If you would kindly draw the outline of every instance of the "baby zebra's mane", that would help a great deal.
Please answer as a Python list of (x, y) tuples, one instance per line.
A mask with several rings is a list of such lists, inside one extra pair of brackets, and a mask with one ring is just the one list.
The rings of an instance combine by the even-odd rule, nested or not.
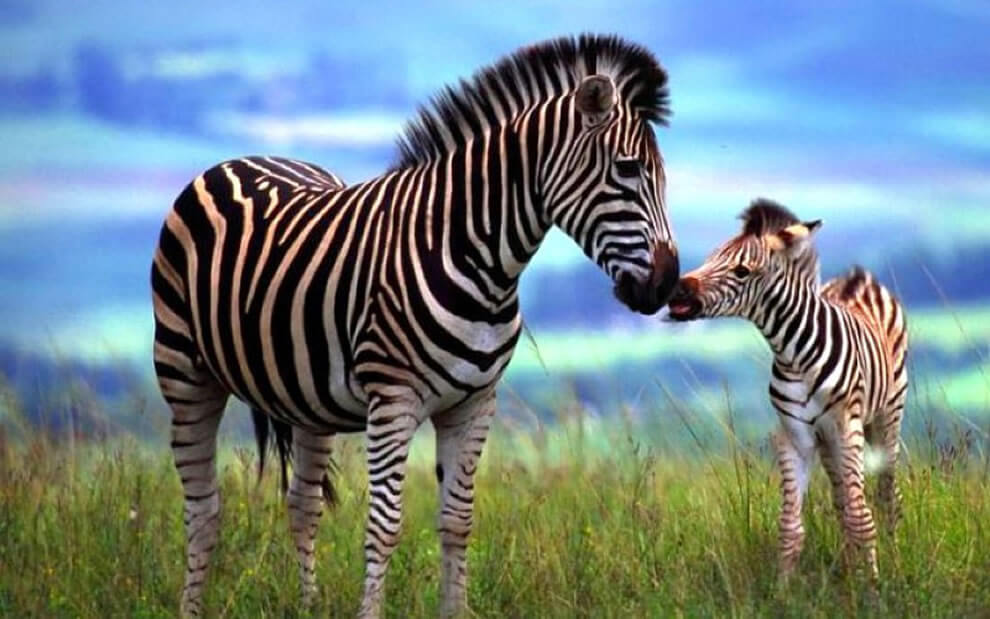
[(481, 70), (468, 80), (463, 80), (455, 87), (447, 86), (409, 122), (398, 142), (399, 157), (392, 170), (431, 162), (465, 144), (473, 137), (502, 126), (535, 104), (572, 91), (583, 78), (596, 73), (609, 75), (616, 84), (621, 104), (637, 112), (645, 120), (666, 125), (670, 114), (666, 73), (649, 50), (613, 35), (603, 36), (584, 34), (578, 38), (564, 37), (525, 47)]
[(752, 202), (748, 208), (741, 213), (740, 218), (744, 223), (743, 235), (760, 236), (777, 232), (789, 226), (800, 222), (798, 218), (787, 208), (771, 200), (763, 198), (758, 198)]

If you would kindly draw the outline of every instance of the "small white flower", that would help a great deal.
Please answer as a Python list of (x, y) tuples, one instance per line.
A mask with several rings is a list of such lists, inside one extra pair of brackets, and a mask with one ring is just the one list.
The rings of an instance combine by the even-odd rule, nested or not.
[(135, 520), (137, 517), (138, 513), (136, 509), (132, 507), (129, 511), (128, 516), (129, 520)]

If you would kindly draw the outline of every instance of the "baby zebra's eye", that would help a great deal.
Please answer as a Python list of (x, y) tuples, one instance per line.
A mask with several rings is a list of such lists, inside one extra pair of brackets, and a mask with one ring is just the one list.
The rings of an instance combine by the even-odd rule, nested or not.
[(634, 178), (640, 176), (642, 167), (640, 161), (636, 159), (624, 159), (615, 161), (616, 170), (619, 176), (623, 178)]
[(751, 273), (750, 269), (745, 266), (741, 264), (733, 268), (732, 273), (737, 277), (741, 279), (747, 277)]

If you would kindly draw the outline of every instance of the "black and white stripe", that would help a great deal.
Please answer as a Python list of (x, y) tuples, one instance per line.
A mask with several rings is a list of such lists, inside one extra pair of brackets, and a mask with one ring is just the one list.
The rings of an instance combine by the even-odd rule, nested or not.
[(309, 164), (268, 158), (227, 161), (203, 173), (182, 192), (166, 219), (152, 271), (156, 323), (155, 362), (162, 391), (173, 410), (173, 449), (186, 494), (188, 561), (182, 613), (200, 613), (202, 583), (217, 534), (218, 501), (214, 468), (216, 425), (231, 393), (293, 432), (294, 475), (289, 497), (297, 512), (292, 520), (307, 599), (312, 596), (312, 538), (320, 511), (316, 504), (333, 432), (366, 431), (370, 482), (363, 617), (380, 615), (385, 572), (399, 535), (406, 459), (413, 432), (428, 418), (436, 428), (439, 496), (438, 527), (443, 549), (443, 612), (450, 615), (465, 609), (465, 550), (473, 519), (473, 477), (494, 410), (494, 386), (510, 359), (521, 328), (517, 294), (519, 276), (552, 225), (560, 226), (614, 280), (616, 296), (634, 310), (652, 314), (664, 303), (677, 280), (678, 264), (664, 202), (665, 172), (650, 122), (666, 121), (666, 75), (648, 51), (614, 37), (585, 36), (555, 40), (521, 50), (439, 96), (413, 122), (400, 143), (399, 162), (380, 177), (344, 188), (335, 177)]
[(833, 486), (833, 499), (841, 517), (848, 548), (863, 551), (871, 576), (877, 577), (874, 519), (864, 497), (864, 451), (867, 438), (884, 453), (879, 495), (892, 529), (898, 517), (900, 500), (894, 476), (908, 381), (906, 369), (907, 333), (903, 309), (891, 293), (860, 267), (820, 287), (818, 257), (811, 243), (811, 235), (820, 227), (821, 221), (801, 222), (790, 211), (768, 200), (757, 200), (743, 213), (744, 231), (717, 249), (702, 265), (684, 276), (670, 304), (670, 315), (678, 320), (738, 315), (751, 321), (760, 329), (775, 354), (769, 390), (771, 403), (779, 414), (782, 429), (774, 436), (783, 498), (779, 527), (781, 576), (786, 577), (793, 569), (803, 545), (802, 503), (809, 478), (809, 468), (817, 449)]

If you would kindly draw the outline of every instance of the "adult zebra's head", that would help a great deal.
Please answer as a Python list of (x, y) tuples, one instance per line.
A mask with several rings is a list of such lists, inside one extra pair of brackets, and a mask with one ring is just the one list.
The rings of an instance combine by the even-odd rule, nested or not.
[(665, 203), (665, 172), (651, 122), (665, 124), (669, 113), (665, 72), (648, 51), (634, 45), (606, 38), (583, 63), (591, 69), (577, 79), (571, 95), (564, 97), (559, 106), (559, 117), (550, 112), (541, 117), (543, 131), (564, 138), (556, 141), (560, 152), (545, 152), (541, 189), (545, 210), (551, 221), (573, 238), (588, 256), (613, 279), (615, 296), (631, 309), (649, 315), (661, 309), (676, 285), (679, 272), (678, 255)]
[[(666, 210), (664, 166), (651, 123), (666, 124), (669, 113), (666, 73), (648, 50), (617, 37), (586, 34), (579, 37), (563, 37), (524, 47), (441, 93), (411, 122), (400, 141), (400, 157), (393, 169), (434, 165), (447, 158), (451, 170), (468, 172), (455, 189), (483, 208), (496, 207), (501, 237), (497, 242), (489, 240), (504, 274), (515, 278), (537, 249), (551, 225), (558, 225), (613, 279), (616, 296), (631, 309), (652, 314), (662, 307), (676, 284), (680, 267)], [(479, 222), (470, 222), (473, 235), (485, 233), (492, 217), (481, 216)]]
[(786, 208), (770, 200), (757, 199), (741, 215), (744, 225), (741, 233), (716, 249), (701, 266), (686, 274), (680, 281), (669, 303), (670, 318), (681, 321), (722, 316), (735, 316), (753, 319), (790, 297), (806, 290), (814, 290), (818, 284), (818, 259), (811, 242), (813, 234), (822, 225), (820, 220), (802, 222)]

